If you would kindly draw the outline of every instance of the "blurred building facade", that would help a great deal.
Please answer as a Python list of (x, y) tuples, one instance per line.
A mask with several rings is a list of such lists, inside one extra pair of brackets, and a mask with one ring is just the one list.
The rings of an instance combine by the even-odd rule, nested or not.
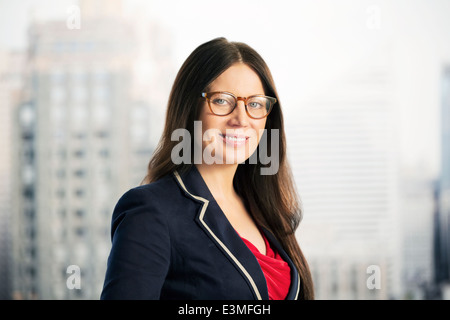
[(13, 52), (1, 51), (0, 54), (0, 151), (0, 284), (0, 299), (11, 299), (12, 274), (11, 267), (12, 262), (11, 247), (12, 196), (13, 196), (12, 188), (15, 176), (12, 173), (12, 159), (14, 147), (12, 141), (15, 109), (21, 99), (24, 71), (24, 54), (21, 52)]
[(401, 254), (402, 264), (401, 281), (403, 290), (398, 298), (419, 300), (432, 298), (432, 291), (434, 275), (433, 267), (434, 263), (433, 250), (434, 226), (434, 215), (436, 207), (435, 194), (435, 187), (436, 181), (429, 176), (426, 172), (414, 169), (410, 171), (401, 172), (400, 191), (401, 241)]
[(436, 192), (437, 210), (435, 217), (435, 228), (436, 232), (434, 249), (435, 263), (434, 269), (435, 273), (435, 282), (440, 298), (446, 299), (450, 299), (450, 67), (448, 66), (443, 69), (441, 83), (441, 125), (440, 129), (441, 145), (441, 166), (440, 177)]
[[(361, 64), (355, 63), (354, 68), (338, 81), (325, 88), (326, 94), (314, 96), (301, 104), (301, 116), (289, 130), (290, 158), (295, 159), (294, 174), (305, 214), (304, 221), (297, 234), (310, 264), (318, 299), (386, 299), (399, 297), (401, 268), (399, 227), (398, 178), (395, 125), (395, 106), (392, 101), (392, 87), (393, 79), (390, 56), (390, 47), (386, 46), (373, 53)], [(376, 268), (379, 272), (379, 288), (371, 288), (367, 284)]]
[[(81, 28), (70, 29), (64, 21), (33, 22), (29, 29), (29, 47), (27, 63), (27, 79), (24, 91), (26, 97), (20, 105), (16, 115), (15, 145), (19, 148), (13, 161), (17, 184), (14, 188), (13, 255), (13, 299), (98, 299), (102, 288), (110, 246), (110, 231), (111, 215), (116, 201), (126, 190), (139, 184), (145, 175), (146, 165), (152, 152), (150, 128), (151, 108), (149, 100), (133, 91), (133, 71), (135, 64), (137, 41), (132, 24), (121, 18), (120, 1), (82, 2)], [(79, 266), (81, 273), (81, 289), (71, 289), (65, 284), (70, 275), (67, 268), (72, 265)]]

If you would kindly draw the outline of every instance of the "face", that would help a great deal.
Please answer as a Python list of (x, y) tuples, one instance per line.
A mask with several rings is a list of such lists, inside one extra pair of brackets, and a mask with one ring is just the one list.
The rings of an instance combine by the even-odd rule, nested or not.
[[(257, 147), (265, 127), (267, 118), (257, 119), (250, 118), (246, 113), (244, 101), (239, 100), (236, 107), (231, 114), (224, 116), (218, 116), (212, 113), (208, 106), (208, 102), (204, 99), (199, 118), (201, 122), (203, 139), (202, 140), (203, 160), (210, 164), (215, 163), (237, 164), (243, 162), (251, 156)], [(265, 94), (262, 83), (257, 74), (248, 65), (241, 63), (236, 63), (230, 67), (211, 83), (208, 89), (209, 92), (220, 91), (224, 91), (232, 93), (237, 97), (247, 97), (258, 94), (263, 95)]]

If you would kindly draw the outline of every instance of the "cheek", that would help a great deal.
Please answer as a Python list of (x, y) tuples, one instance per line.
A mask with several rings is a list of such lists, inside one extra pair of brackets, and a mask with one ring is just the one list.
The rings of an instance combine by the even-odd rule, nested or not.
[(201, 121), (203, 123), (208, 118), (208, 114), (210, 113), (207, 105), (204, 103), (197, 112), (198, 116), (197, 119), (197, 121)]
[(220, 129), (222, 125), (221, 122), (222, 119), (216, 116), (215, 116), (206, 115), (206, 116), (201, 118), (202, 134), (202, 143), (201, 141), (203, 148), (204, 148), (211, 144), (214, 145), (220, 142), (221, 142), (219, 134), (220, 132), (219, 127)]
[(253, 128), (256, 133), (257, 137), (258, 144), (259, 142), (264, 132), (264, 131), (266, 124), (266, 119), (262, 120), (257, 120), (254, 124)]
[(207, 116), (202, 119), (202, 128), (204, 135), (205, 133), (209, 135), (214, 134), (220, 131), (220, 128), (223, 128), (224, 125), (221, 122), (222, 119), (216, 116)]

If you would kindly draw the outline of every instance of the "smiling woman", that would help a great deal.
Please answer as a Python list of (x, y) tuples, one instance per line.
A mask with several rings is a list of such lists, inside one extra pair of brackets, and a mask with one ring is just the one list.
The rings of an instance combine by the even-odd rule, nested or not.
[[(224, 150), (229, 155), (230, 153), (236, 155), (232, 163), (242, 163), (255, 151), (261, 138), (260, 134), (266, 126), (266, 118), (270, 111), (271, 101), (276, 101), (276, 99), (268, 100), (270, 98), (264, 96), (264, 89), (258, 76), (249, 66), (242, 62), (238, 62), (233, 64), (212, 82), (206, 89), (202, 96), (206, 98), (208, 107), (206, 107), (204, 102), (198, 119), (202, 122), (203, 130), (216, 129), (216, 135), (212, 144), (224, 144), (219, 147), (213, 145), (211, 148), (219, 151)], [(206, 141), (202, 141), (203, 149), (208, 146)], [(235, 92), (238, 97), (231, 93)], [(229, 162), (230, 157), (226, 157)]]
[[(148, 165), (148, 173), (141, 186), (131, 189), (121, 197), (114, 210), (112, 224), (112, 246), (101, 299), (314, 299), (313, 286), (309, 267), (294, 235), (301, 219), (300, 205), (287, 160), (282, 110), (270, 71), (261, 56), (246, 44), (218, 38), (201, 45), (193, 51), (182, 66), (175, 80), (169, 99), (164, 130), (157, 148)], [(172, 156), (178, 142), (172, 139), (175, 131), (182, 129), (195, 137), (198, 122), (201, 126), (200, 139), (189, 140), (190, 150), (182, 150), (184, 158), (191, 161), (174, 162)], [(266, 148), (267, 153), (277, 152), (279, 168), (271, 174), (260, 174), (267, 165), (258, 155), (261, 148)], [(194, 162), (193, 148), (200, 148), (203, 155), (208, 149), (217, 158), (228, 161), (208, 163), (202, 159)], [(260, 143), (264, 133), (271, 143)]]

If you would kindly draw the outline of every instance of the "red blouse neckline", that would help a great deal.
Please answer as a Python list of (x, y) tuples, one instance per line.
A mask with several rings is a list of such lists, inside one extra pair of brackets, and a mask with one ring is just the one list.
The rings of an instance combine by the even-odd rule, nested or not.
[(284, 300), (288, 294), (291, 281), (290, 268), (286, 261), (284, 261), (278, 252), (273, 250), (269, 242), (262, 231), (261, 234), (264, 240), (266, 248), (266, 255), (262, 254), (250, 241), (242, 237), (241, 238), (255, 256), (265, 276), (270, 300)]

